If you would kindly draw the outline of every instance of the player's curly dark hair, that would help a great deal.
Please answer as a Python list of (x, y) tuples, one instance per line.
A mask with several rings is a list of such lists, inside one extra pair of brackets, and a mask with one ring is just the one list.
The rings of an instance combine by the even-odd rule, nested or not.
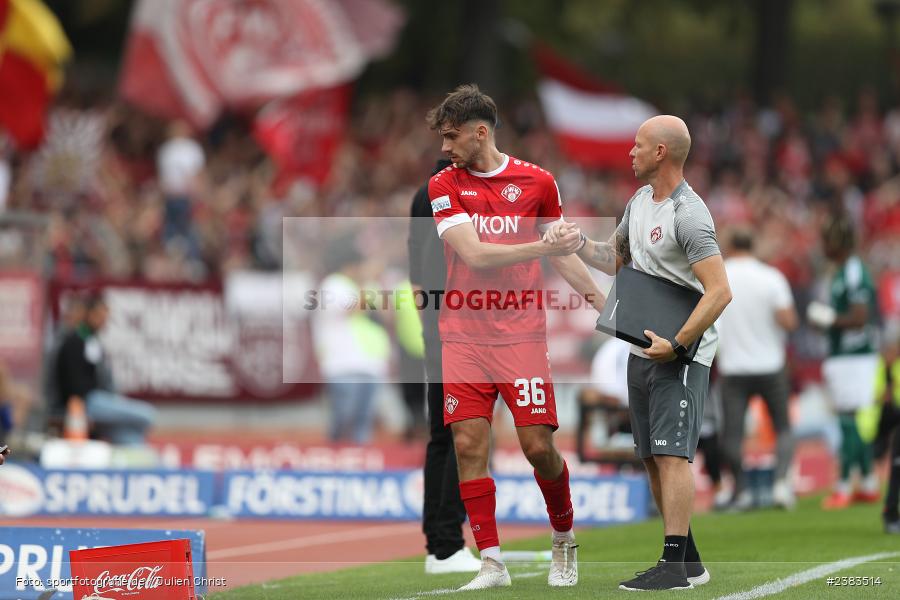
[(456, 127), (473, 120), (481, 120), (486, 122), (494, 129), (498, 123), (498, 113), (496, 104), (491, 97), (481, 91), (476, 84), (465, 84), (459, 86), (444, 99), (440, 104), (429, 111), (425, 119), (432, 129), (438, 129), (445, 125)]
[(852, 224), (846, 216), (838, 214), (829, 217), (824, 224), (822, 231), (822, 239), (825, 247), (837, 252), (848, 252), (852, 251), (855, 245), (855, 232)]

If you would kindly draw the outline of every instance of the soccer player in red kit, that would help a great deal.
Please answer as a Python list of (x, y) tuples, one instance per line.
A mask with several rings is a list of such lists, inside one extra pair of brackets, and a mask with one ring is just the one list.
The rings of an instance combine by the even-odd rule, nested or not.
[(606, 299), (583, 264), (573, 253), (585, 242), (577, 229), (553, 243), (541, 241), (542, 232), (562, 219), (560, 192), (552, 175), (537, 165), (500, 153), (495, 144), (494, 131), (497, 124), (497, 109), (493, 100), (472, 84), (458, 87), (427, 115), (428, 124), (442, 135), (442, 150), (454, 164), (433, 176), (429, 184), (429, 195), (439, 235), (445, 242), (448, 278), (439, 321), (443, 355), (444, 420), (452, 429), (459, 470), (460, 491), (482, 559), (482, 570), (462, 591), (511, 585), (511, 580), (502, 559), (495, 516), (495, 484), (488, 472), (491, 418), (499, 392), (512, 413), (520, 444), (546, 501), (552, 532), (552, 559), (548, 582), (552, 586), (574, 586), (578, 579), (568, 467), (553, 444), (552, 434), (558, 427), (546, 340), (546, 318), (542, 299), (540, 258), (544, 255), (573, 288), (599, 310)]

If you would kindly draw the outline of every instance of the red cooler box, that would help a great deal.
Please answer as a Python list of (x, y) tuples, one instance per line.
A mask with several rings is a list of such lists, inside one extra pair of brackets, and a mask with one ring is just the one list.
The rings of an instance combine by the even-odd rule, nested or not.
[(112, 600), (197, 600), (195, 593), (190, 542), (186, 539), (173, 540), (70, 551), (70, 558), (74, 600), (80, 600), (99, 597)]

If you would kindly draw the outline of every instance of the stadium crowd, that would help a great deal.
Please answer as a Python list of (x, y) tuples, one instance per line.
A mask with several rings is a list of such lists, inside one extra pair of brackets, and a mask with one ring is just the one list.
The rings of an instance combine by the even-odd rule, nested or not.
[[(187, 203), (172, 203), (164, 156), (165, 142), (176, 137), (188, 140), (182, 128), (141, 114), (122, 103), (86, 103), (63, 99), (53, 112), (47, 140), (39, 151), (26, 155), (4, 152), (12, 173), (5, 208), (45, 211), (51, 219), (50, 240), (53, 275), (63, 278), (137, 278), (155, 281), (201, 281), (237, 268), (278, 269), (280, 262), (281, 216), (404, 216), (415, 188), (426, 178), (439, 151), (436, 136), (425, 126), (423, 114), (434, 98), (406, 90), (356, 102), (329, 180), (319, 190), (300, 182), (277, 196), (270, 190), (275, 170), (238, 117), (224, 118), (211, 130), (197, 137), (201, 154), (195, 176), (179, 196)], [(822, 259), (818, 247), (819, 223), (828, 212), (845, 211), (855, 224), (867, 260), (876, 274), (900, 266), (900, 205), (900, 110), (881, 107), (873, 91), (863, 89), (853, 107), (826, 97), (818, 109), (804, 113), (785, 96), (761, 111), (746, 97), (737, 96), (717, 110), (698, 110), (686, 116), (695, 140), (685, 176), (707, 203), (721, 231), (737, 224), (753, 226), (759, 255), (786, 273), (801, 307), (811, 290)], [(631, 173), (599, 172), (581, 168), (559, 153), (536, 100), (522, 100), (503, 116), (498, 141), (513, 154), (529, 158), (556, 174), (566, 201), (566, 215), (619, 217), (636, 184)]]

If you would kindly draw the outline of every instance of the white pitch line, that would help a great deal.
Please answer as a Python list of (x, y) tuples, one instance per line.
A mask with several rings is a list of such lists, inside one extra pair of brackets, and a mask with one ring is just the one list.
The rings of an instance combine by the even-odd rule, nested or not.
[(900, 556), (900, 552), (889, 552), (849, 558), (811, 568), (777, 580), (769, 582), (746, 591), (722, 596), (714, 600), (751, 600), (779, 593), (789, 588), (803, 584), (864, 563)]
[(318, 545), (328, 545), (338, 543), (380, 538), (386, 536), (408, 534), (415, 529), (408, 524), (401, 525), (375, 526), (362, 529), (333, 533), (326, 533), (303, 537), (298, 537), (286, 540), (246, 545), (210, 551), (207, 555), (207, 561), (218, 560), (226, 558), (301, 548)]

